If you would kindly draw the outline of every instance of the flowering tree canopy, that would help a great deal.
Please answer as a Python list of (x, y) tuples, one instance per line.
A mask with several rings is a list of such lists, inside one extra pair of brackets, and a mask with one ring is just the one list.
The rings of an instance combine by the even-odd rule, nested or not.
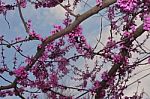
[[(150, 68), (146, 68), (150, 63), (150, 54), (149, 43), (148, 45), (150, 34), (149, 35), (150, 27), (150, 0), (90, 0), (19, 0), (15, 0), (12, 2), (5, 0), (0, 0), (0, 15), (6, 20), (8, 31), (10, 31), (12, 27), (7, 19), (7, 14), (15, 11), (19, 12), (16, 16), (23, 27), (21, 36), (6, 33), (7, 31), (0, 30), (0, 97), (16, 96), (22, 99), (40, 99), (40, 93), (46, 93), (48, 98), (53, 99), (125, 99), (143, 99), (145, 91), (138, 92), (138, 88), (132, 96), (126, 95), (126, 90), (135, 83), (139, 85), (141, 80), (149, 75), (150, 73), (146, 74), (143, 76), (131, 81), (132, 77), (137, 75), (144, 71), (146, 71)], [(59, 6), (65, 11), (64, 15), (59, 13), (60, 16), (64, 16), (64, 19), (55, 21), (56, 23), (52, 24), (51, 28), (47, 27), (39, 27), (37, 29), (33, 26), (37, 26), (33, 23), (34, 18), (27, 18), (23, 12), (26, 9), (30, 10), (30, 6), (37, 12), (41, 10), (51, 10)], [(93, 30), (98, 30), (95, 37), (93, 33), (84, 33), (89, 27), (91, 23), (95, 25)], [(97, 18), (93, 23), (89, 22), (90, 24), (84, 24), (83, 22), (91, 18), (98, 15), (100, 22), (97, 22)], [(38, 30), (40, 28), (47, 29), (51, 32), (47, 34), (41, 33)], [(76, 95), (63, 93), (68, 90), (75, 91)], [(137, 72), (135, 70), (141, 66), (141, 71)], [(64, 83), (63, 80), (70, 82), (69, 85)], [(93, 36), (97, 41), (90, 40)], [(30, 46), (36, 47), (30, 50)], [(38, 16), (42, 18), (47, 16)], [(87, 8), (84, 10), (80, 7)], [(93, 2), (91, 6), (89, 2)], [(12, 35), (9, 39), (8, 36)], [(51, 17), (55, 17), (52, 14)]]

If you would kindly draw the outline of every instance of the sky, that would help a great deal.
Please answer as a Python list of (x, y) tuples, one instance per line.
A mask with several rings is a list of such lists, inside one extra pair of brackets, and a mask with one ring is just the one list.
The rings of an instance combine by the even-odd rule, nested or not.
[[(33, 28), (40, 34), (44, 37), (48, 35), (53, 28), (52, 25), (55, 24), (62, 24), (62, 22), (65, 17), (64, 15), (65, 11), (62, 7), (58, 6), (54, 8), (47, 9), (43, 9), (43, 8), (35, 10), (34, 7), (29, 4), (28, 4), (26, 9), (24, 9), (22, 10), (25, 20), (29, 20), (30, 19), (32, 20)], [(5, 37), (7, 40), (11, 40), (17, 36), (23, 36), (23, 37), (27, 35), (25, 32), (23, 25), (19, 16), (17, 8), (16, 10), (8, 12), (6, 17), (10, 25), (10, 30), (7, 23), (3, 15), (0, 15), (0, 35), (5, 35)], [(82, 23), (81, 24), (83, 28), (83, 34), (84, 34), (86, 38), (91, 38), (87, 40), (90, 45), (94, 45), (96, 41), (97, 37), (98, 38), (101, 27), (100, 26), (101, 18), (100, 14), (97, 14), (86, 20)], [(30, 44), (30, 42), (24, 45), (23, 44), (24, 53), (27, 55), (34, 55), (36, 51), (36, 45), (40, 42), (36, 42), (36, 40), (34, 43)], [(77, 13), (82, 13), (88, 9), (90, 9), (95, 3), (95, 1), (93, 0), (88, 0), (88, 4), (90, 5), (86, 5), (82, 2), (83, 3), (79, 4), (77, 10), (74, 12)], [(105, 43), (106, 43), (108, 37), (109, 27), (104, 27), (109, 24), (108, 21), (106, 21), (104, 17), (102, 18), (103, 24), (103, 29), (101, 42), (102, 40), (104, 44)], [(145, 92), (150, 95), (150, 89), (149, 85), (150, 77), (145, 77), (147, 78), (142, 79), (139, 89), (144, 89)], [(11, 49), (7, 49), (5, 54), (7, 58), (6, 62), (11, 65), (12, 65), (12, 61), (13, 57), (8, 56), (11, 55), (13, 55), (15, 51)], [(137, 87), (136, 86), (137, 83), (135, 83), (135, 84), (127, 89), (126, 92), (127, 95), (130, 95), (134, 93)], [(149, 73), (149, 71), (146, 71), (136, 76), (129, 81), (129, 83), (136, 80), (139, 77), (147, 73)], [(147, 66), (136, 68), (136, 72), (137, 72), (145, 68), (148, 68), (149, 65)], [(16, 97), (6, 97), (2, 99), (16, 99)], [(141, 41), (142, 41), (145, 36), (146, 35), (142, 35), (142, 37), (138, 38), (140, 42)], [(88, 65), (93, 65), (93, 63), (89, 61)], [(22, 60), (24, 59), (20, 56), (18, 54), (18, 58), (19, 56), (21, 61)], [(13, 0), (5, 0), (8, 2), (13, 2)], [(41, 98), (41, 99), (45, 97), (42, 93)], [(101, 49), (102, 45), (101, 45), (97, 48), (100, 49)], [(101, 11), (101, 13), (105, 14), (105, 11)], [(1, 81), (0, 83), (5, 84), (5, 82)], [(83, 62), (79, 62), (79, 64), (84, 64)], [(8, 77), (7, 73), (4, 77)], [(150, 41), (149, 42), (148, 40), (147, 45), (150, 45), (148, 44)], [(14, 78), (9, 78), (10, 80)]]

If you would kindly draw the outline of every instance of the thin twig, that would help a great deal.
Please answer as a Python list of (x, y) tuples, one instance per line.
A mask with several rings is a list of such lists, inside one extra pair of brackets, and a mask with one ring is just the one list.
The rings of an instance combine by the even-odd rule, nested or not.
[(29, 28), (28, 30), (27, 23), (25, 21), (22, 13), (20, 4), (18, 0), (17, 1), (19, 13), (21, 19), (25, 29), (28, 34), (29, 32)]

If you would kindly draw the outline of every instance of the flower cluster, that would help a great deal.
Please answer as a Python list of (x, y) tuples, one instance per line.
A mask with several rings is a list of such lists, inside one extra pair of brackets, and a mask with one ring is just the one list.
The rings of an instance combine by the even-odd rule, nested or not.
[(96, 0), (96, 4), (99, 6), (102, 6), (102, 0)]
[(46, 79), (48, 76), (47, 70), (46, 69), (43, 63), (39, 62), (38, 62), (36, 66), (34, 66), (31, 70), (34, 76), (38, 79), (40, 78), (42, 80)]
[(6, 4), (3, 2), (1, 1), (3, 0), (0, 0), (0, 14), (2, 14), (6, 13), (6, 11), (10, 10), (14, 10), (15, 6), (15, 5)]
[(68, 72), (68, 70), (66, 66), (69, 64), (66, 58), (60, 57), (62, 58), (57, 58), (58, 64), (58, 68), (63, 74), (67, 74)]
[(150, 2), (150, 0), (143, 0), (144, 4), (147, 6), (150, 6), (149, 4)]
[(54, 72), (50, 75), (49, 80), (50, 78), (50, 83), (52, 86), (53, 87), (57, 86), (58, 82), (58, 80), (57, 73), (54, 73)]
[(139, 0), (117, 0), (117, 6), (123, 11), (127, 12), (131, 12), (136, 8), (138, 1)]
[(113, 20), (115, 16), (115, 12), (113, 11), (115, 11), (115, 7), (113, 6), (114, 7), (109, 7), (108, 12), (108, 16), (109, 20)]
[(81, 0), (74, 0), (73, 5), (74, 9), (76, 7), (79, 2), (81, 2)]
[(95, 90), (100, 87), (101, 87), (100, 82), (101, 81), (96, 80), (93, 85), (94, 85), (93, 89)]
[(19, 80), (17, 81), (20, 83), (27, 79), (28, 75), (27, 71), (26, 71), (24, 66), (22, 66), (18, 68), (13, 71), (15, 75)]
[(88, 45), (85, 38), (82, 34), (82, 29), (79, 25), (75, 30), (68, 34), (68, 41), (73, 44), (74, 44), (78, 52), (78, 53), (86, 55), (86, 57), (91, 57), (90, 54), (91, 56), (92, 48), (91, 49), (90, 45)]
[(121, 63), (122, 61), (122, 56), (119, 54), (114, 55), (112, 56), (114, 63)]
[(60, 3), (61, 3), (65, 0), (44, 0), (40, 1), (39, 0), (36, 4), (35, 2), (35, 8), (36, 8), (45, 7), (43, 8), (48, 7), (46, 8), (54, 7)]
[[(49, 83), (47, 79), (47, 81), (42, 79), (36, 79), (32, 85), (32, 86), (39, 89), (43, 92), (44, 92), (44, 93), (48, 91), (51, 87), (50, 83)], [(35, 85), (33, 85), (33, 84), (34, 84)]]
[(63, 23), (66, 27), (71, 24), (72, 20), (70, 17), (70, 15), (67, 11), (65, 15), (66, 17), (63, 21)]
[(144, 22), (143, 29), (149, 31), (150, 29), (150, 15), (145, 15), (144, 18)]
[(15, 93), (10, 90), (6, 90), (4, 91), (0, 91), (0, 97), (10, 96), (14, 96), (12, 95)]
[(42, 41), (43, 41), (43, 39), (40, 34), (38, 34), (34, 31), (33, 31), (29, 33), (30, 38), (32, 39), (36, 39)]
[(53, 30), (49, 33), (52, 35), (58, 32), (64, 28), (60, 25), (55, 24), (53, 25), (54, 29), (55, 30)]
[(9, 69), (6, 67), (0, 67), (0, 74), (1, 74)]
[(105, 51), (107, 52), (111, 51), (107, 49), (113, 49), (117, 47), (116, 42), (116, 41), (109, 37), (107, 42)]
[(24, 8), (26, 8), (27, 2), (26, 0), (18, 0), (18, 2), (19, 2), (21, 7)]
[(103, 54), (106, 59), (112, 58), (111, 57), (112, 53), (115, 48), (117, 48), (117, 46), (116, 41), (109, 37), (104, 50)]
[(102, 73), (101, 78), (106, 81), (109, 79), (108, 72), (106, 72), (106, 71)]
[(6, 6), (5, 8), (4, 2), (3, 4), (0, 0), (0, 14), (6, 11)]
[(29, 38), (32, 39), (36, 39), (42, 41), (43, 41), (43, 39), (40, 34), (38, 34), (33, 30), (31, 26), (32, 26), (31, 21), (32, 20), (28, 20), (27, 25), (27, 27), (29, 31), (28, 35), (29, 33)]
[(126, 30), (123, 34), (123, 36), (128, 38), (132, 36), (132, 33), (131, 33), (127, 31)]

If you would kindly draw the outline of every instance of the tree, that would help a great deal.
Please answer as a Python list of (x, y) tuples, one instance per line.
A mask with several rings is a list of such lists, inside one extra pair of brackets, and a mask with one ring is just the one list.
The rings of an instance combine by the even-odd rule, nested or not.
[[(139, 78), (131, 83), (127, 83), (133, 76), (139, 74), (135, 73), (135, 69), (144, 65), (148, 65), (150, 62), (150, 53), (148, 48), (150, 24), (150, 17), (149, 13), (150, 9), (150, 1), (148, 0), (96, 0), (92, 8), (89, 4), (90, 1), (78, 0), (17, 0), (13, 2), (0, 0), (0, 14), (4, 16), (4, 18), (7, 23), (9, 28), (12, 28), (7, 18), (7, 14), (18, 9), (19, 15), (25, 31), (21, 30), (24, 34), (20, 37), (16, 35), (15, 39), (11, 38), (8, 39), (6, 34), (2, 33), (0, 37), (1, 56), (0, 77), (6, 83), (1, 83), (0, 90), (0, 96), (3, 97), (16, 95), (23, 99), (28, 98), (38, 98), (39, 93), (47, 93), (50, 98), (55, 99), (77, 99), (84, 98), (107, 99), (142, 99), (145, 92), (143, 91), (138, 95), (138, 89), (133, 96), (126, 96), (125, 90), (130, 86), (137, 82), (139, 84), (141, 79), (149, 75), (149, 73)], [(38, 11), (41, 9), (50, 9), (60, 6), (66, 11), (65, 15), (65, 19), (59, 22), (59, 24), (53, 24), (53, 28), (49, 34), (45, 36), (44, 34), (37, 32), (32, 21), (34, 19), (26, 19), (21, 10), (27, 9), (28, 6), (33, 7)], [(83, 34), (82, 22), (92, 17), (93, 15), (97, 15), (102, 20), (99, 24), (100, 32), (96, 42), (91, 45), (86, 41), (91, 39), (91, 37), (86, 38), (88, 34)], [(82, 13), (76, 13), (76, 9), (81, 6), (80, 3), (84, 3), (85, 6), (90, 6), (87, 10)], [(65, 95), (62, 91), (68, 90), (69, 89), (78, 92), (78, 96)], [(30, 51), (29, 46), (36, 46), (36, 50), (32, 53), (25, 51), (25, 49)], [(64, 84), (61, 80), (65, 80), (70, 82), (70, 86)], [(107, 34), (108, 37), (105, 43), (102, 37)], [(12, 57), (9, 59), (13, 63), (8, 63), (8, 57)], [(147, 68), (138, 73), (148, 70)], [(5, 55), (9, 52), (12, 55)], [(138, 40), (142, 36), (143, 39)]]

